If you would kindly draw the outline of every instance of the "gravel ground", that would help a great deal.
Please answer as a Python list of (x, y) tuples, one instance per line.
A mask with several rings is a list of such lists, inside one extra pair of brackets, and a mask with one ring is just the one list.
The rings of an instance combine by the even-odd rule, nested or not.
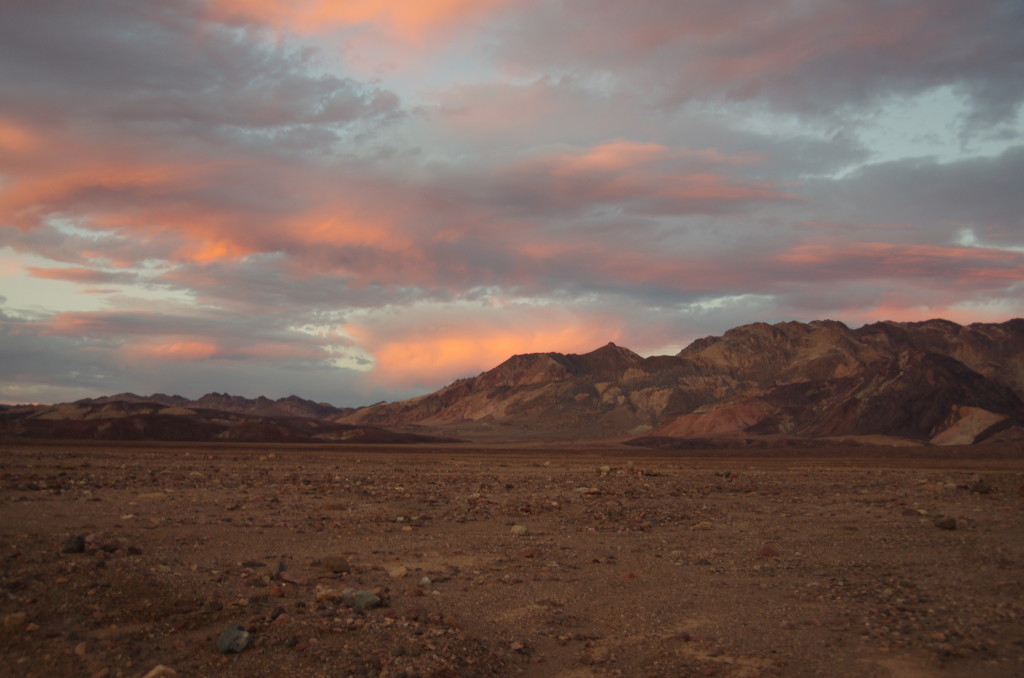
[[(1021, 676), (1024, 664), (1024, 459), (902, 458), (898, 450), (878, 452), (874, 459), (815, 459), (813, 450), (746, 458), (649, 456), (612, 449), (435, 449), (38, 445), (4, 444), (0, 450), (0, 667), (10, 676), (525, 676)], [(221, 633), (237, 623), (248, 640), (242, 652), (219, 652)]]

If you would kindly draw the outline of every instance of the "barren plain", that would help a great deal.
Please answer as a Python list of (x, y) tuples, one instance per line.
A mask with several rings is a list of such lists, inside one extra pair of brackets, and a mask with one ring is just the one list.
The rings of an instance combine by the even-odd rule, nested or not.
[[(1024, 456), (1010, 448), (852, 448), (661, 452), (608, 445), (328, 447), (155, 444), (13, 443), (0, 446), (0, 664), (5, 675), (18, 676), (397, 676), (1021, 676), (1024, 667)], [(222, 632), (236, 623), (242, 652), (221, 653)]]

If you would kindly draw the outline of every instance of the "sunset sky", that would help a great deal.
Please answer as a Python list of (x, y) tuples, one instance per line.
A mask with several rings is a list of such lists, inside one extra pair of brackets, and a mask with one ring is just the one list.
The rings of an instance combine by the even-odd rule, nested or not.
[(1024, 314), (1024, 2), (1012, 0), (318, 0), (0, 0), (0, 402), (56, 402), (121, 392), (298, 396), (346, 407), (420, 394), (492, 367), (516, 352), (587, 352), (612, 340), (645, 355), (675, 353), (694, 339), (750, 322), (833, 318), (855, 327), (878, 320), (1001, 321)]

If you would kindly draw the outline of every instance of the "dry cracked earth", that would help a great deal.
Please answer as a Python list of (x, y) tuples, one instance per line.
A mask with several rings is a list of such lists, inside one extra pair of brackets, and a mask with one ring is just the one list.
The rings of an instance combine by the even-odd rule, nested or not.
[(729, 457), (727, 452), (653, 456), (616, 448), (435, 448), (374, 449), (145, 445), (5, 444), (0, 449), (0, 664), (4, 675), (113, 677), (200, 676), (737, 676), (1024, 676), (1024, 459), (1012, 453), (1000, 459), (901, 457), (897, 450), (830, 458), (763, 456)]

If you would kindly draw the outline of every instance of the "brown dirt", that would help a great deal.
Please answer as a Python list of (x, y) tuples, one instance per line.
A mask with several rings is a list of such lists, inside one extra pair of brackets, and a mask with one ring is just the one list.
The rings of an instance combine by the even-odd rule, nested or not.
[[(812, 450), (685, 453), (566, 445), (561, 448), (312, 448), (273, 446), (78, 445), (16, 444), (0, 446), (0, 667), (11, 676), (142, 676), (160, 664), (184, 676), (739, 676), (1020, 676), (1024, 671), (1024, 461), (1010, 449), (979, 460), (966, 451), (935, 460), (920, 450), (862, 448), (821, 458)], [(235, 621), (247, 627), (254, 642), (241, 654), (221, 655), (214, 646), (222, 629)], [(343, 589), (375, 590), (384, 605), (358, 614), (339, 602)], [(63, 553), (66, 538), (87, 535), (85, 553)]]

